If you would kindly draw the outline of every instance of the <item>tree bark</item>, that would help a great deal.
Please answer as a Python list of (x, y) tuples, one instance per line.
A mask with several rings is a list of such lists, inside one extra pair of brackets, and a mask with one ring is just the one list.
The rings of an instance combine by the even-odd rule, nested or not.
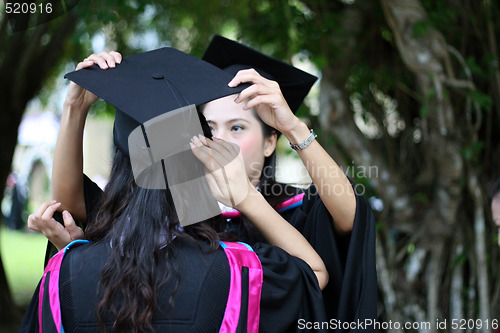
[[(483, 209), (483, 196), (481, 192), (475, 172), (469, 169), (468, 180), (468, 188), (472, 196), (474, 204), (474, 236), (476, 265), (476, 273), (478, 277), (479, 301), (479, 318), (484, 322), (493, 318), (490, 315), (488, 274), (486, 261), (485, 232), (485, 219)], [(485, 324), (480, 331), (484, 332), (489, 332)]]
[[(5, 272), (2, 261), (0, 255), (0, 323), (8, 325), (18, 322), (20, 318), (20, 312), (14, 303), (8, 284), (7, 278)], [(2, 327), (0, 324), (0, 330)]]
[[(463, 263), (459, 262), (455, 267), (452, 267), (452, 271), (450, 297), (450, 319), (458, 319), (465, 318), (463, 310), (464, 308), (464, 304), (463, 300), (462, 293), (464, 289), (464, 280), (463, 275), (464, 271), (463, 267)], [(454, 259), (456, 260), (463, 253), (464, 249), (462, 242), (462, 237), (459, 236), (454, 251)], [(457, 332), (461, 331), (458, 328), (454, 329), (453, 328), (449, 331), (453, 332)]]

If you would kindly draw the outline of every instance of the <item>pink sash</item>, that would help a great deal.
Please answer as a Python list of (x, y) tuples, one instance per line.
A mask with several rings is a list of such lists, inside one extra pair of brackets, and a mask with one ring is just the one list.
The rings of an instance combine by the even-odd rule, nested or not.
[[(242, 298), (243, 293), (248, 293), (248, 303), (247, 332), (252, 333), (257, 333), (259, 329), (260, 309), (260, 302), (263, 279), (263, 273), (261, 263), (258, 257), (251, 247), (244, 243), (224, 242), (220, 242), (228, 259), (231, 274), (229, 294), (224, 317), (220, 328), (220, 332), (229, 333), (236, 332), (240, 317)], [(57, 333), (64, 333), (64, 329), (62, 324), (60, 298), (59, 291), (59, 277), (61, 266), (64, 256), (69, 249), (83, 244), (89, 242), (85, 240), (78, 240), (69, 244), (50, 259), (45, 269), (40, 285), (38, 314), (39, 328), (39, 332), (43, 333), (43, 327), (47, 328), (50, 332), (54, 326)], [(48, 278), (48, 290), (50, 309), (51, 315), (42, 313), (46, 281)], [(242, 271), (243, 267), (248, 267), (248, 291), (242, 289)]]
[[(46, 323), (47, 327), (51, 327), (55, 326), (56, 332), (60, 333), (65, 331), (62, 325), (61, 311), (59, 293), (59, 278), (60, 270), (63, 258), (66, 252), (72, 247), (78, 246), (89, 242), (85, 240), (75, 240), (69, 244), (50, 259), (46, 267), (40, 284), (39, 297), (38, 317), (39, 323), (39, 332), (43, 333), (44, 322)], [(48, 289), (49, 301), (53, 322), (51, 323), (45, 322), (45, 320), (48, 320), (49, 316), (44, 317), (42, 312), (45, 288), (45, 284), (47, 277), (49, 278)]]
[[(274, 207), (275, 210), (280, 213), (291, 209), (299, 206), (303, 204), (303, 199), (305, 195), (305, 193), (300, 193), (289, 199), (279, 204)], [(238, 210), (230, 208), (230, 209), (223, 211), (222, 214), (223, 217), (228, 219), (238, 217), (242, 214), (238, 211)]]
[(242, 297), (242, 292), (247, 292), (242, 289), (242, 267), (248, 267), (248, 303), (247, 332), (251, 333), (259, 331), (260, 308), (260, 303), (263, 279), (263, 273), (261, 263), (257, 255), (249, 245), (239, 242), (220, 242), (228, 258), (231, 274), (231, 279), (228, 300), (220, 332), (227, 333), (236, 332), (240, 316)]

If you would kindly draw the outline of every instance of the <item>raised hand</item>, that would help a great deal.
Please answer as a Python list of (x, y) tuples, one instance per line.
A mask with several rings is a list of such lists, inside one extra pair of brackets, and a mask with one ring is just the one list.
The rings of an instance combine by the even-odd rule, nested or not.
[[(74, 109), (82, 110), (82, 112), (87, 112), (91, 105), (99, 99), (96, 95), (72, 82), (70, 82), (65, 101), (64, 103), (71, 108)], [(112, 50), (110, 53), (102, 52), (97, 55), (92, 54), (77, 65), (76, 70), (78, 70), (92, 66), (96, 63), (101, 69), (105, 70), (109, 68), (113, 68), (121, 62), (122, 58), (121, 54)]]
[(238, 146), (220, 139), (210, 140), (201, 135), (198, 137), (194, 136), (190, 144), (193, 153), (204, 165), (207, 171), (206, 178), (215, 199), (227, 206), (237, 208), (247, 197), (249, 193), (253, 189), (246, 174), (244, 162)]
[(231, 87), (235, 87), (242, 83), (250, 82), (254, 84), (240, 92), (235, 102), (240, 103), (247, 100), (244, 110), (255, 109), (261, 119), (268, 125), (285, 134), (293, 129), (301, 122), (292, 112), (285, 99), (277, 82), (264, 78), (254, 69), (248, 69), (246, 70), (240, 70), (228, 84)]

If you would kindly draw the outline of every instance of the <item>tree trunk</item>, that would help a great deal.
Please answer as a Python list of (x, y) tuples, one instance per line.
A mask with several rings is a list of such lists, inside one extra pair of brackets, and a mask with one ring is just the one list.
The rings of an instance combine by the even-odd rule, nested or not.
[[(3, 102), (1, 114), (2, 118), (0, 125), (0, 139), (2, 146), (0, 153), (0, 180), (3, 185), (11, 171), (12, 160), (17, 141), (18, 129), (27, 103), (38, 93), (49, 73), (53, 71), (59, 60), (63, 55), (62, 51), (76, 25), (76, 20), (70, 12), (61, 17), (50, 22), (25, 31), (21, 31), (8, 36), (5, 15), (1, 23), (0, 35), (1, 46), (5, 53), (0, 68), (0, 98)], [(0, 265), (0, 314), (3, 324), (16, 323), (18, 319), (5, 276), (4, 267)], [(47, 33), (50, 39), (43, 47), (42, 38), (47, 38)], [(3, 191), (0, 191), (0, 203), (3, 198)]]
[(11, 294), (8, 286), (8, 282), (6, 276), (2, 261), (0, 256), (0, 324), (1, 322), (0, 329), (1, 329), (3, 325), (8, 325), (19, 322), (20, 317), (20, 312), (15, 305)]
[[(490, 300), (488, 280), (488, 252), (484, 211), (485, 207), (484, 188), (479, 182), (477, 169), (467, 164), (464, 151), (475, 144), (480, 144), (478, 137), (482, 120), (481, 110), (468, 93), (476, 89), (464, 56), (445, 42), (445, 37), (431, 25), (425, 26), (425, 33), (417, 35), (414, 28), (429, 21), (427, 13), (418, 0), (380, 0), (381, 8), (369, 10), (355, 4), (345, 9), (339, 22), (341, 34), (324, 36), (320, 44), (335, 45), (343, 51), (340, 58), (329, 48), (321, 54), (330, 61), (323, 69), (320, 90), (320, 124), (324, 132), (335, 136), (336, 160), (342, 165), (342, 158), (359, 166), (378, 168), (378, 175), (370, 179), (370, 185), (384, 204), (384, 209), (378, 218), (380, 227), (377, 231), (377, 265), (382, 302), (381, 320), (431, 322), (431, 331), (436, 331), (436, 319), (453, 317), (487, 319), (490, 313)], [(369, 69), (377, 73), (377, 65), (390, 70), (391, 80), (396, 81), (397, 88), (386, 92), (386, 102), (396, 94), (397, 111), (407, 126), (398, 135), (390, 134), (384, 112), (387, 106), (377, 104), (377, 76), (371, 77), (370, 88), (354, 94), (346, 88), (360, 63), (374, 65)], [(399, 59), (391, 58), (382, 40), (374, 41), (370, 33), (361, 33), (376, 15), (371, 15), (378, 10), (382, 12), (391, 33), (388, 38), (399, 54)], [(356, 118), (360, 112), (366, 123), (371, 116), (379, 133), (371, 137), (361, 130)], [(407, 71), (413, 74), (413, 83), (407, 84), (410, 80), (397, 77), (398, 73)], [(466, 78), (457, 78), (453, 72), (456, 67)], [(353, 96), (364, 101), (360, 108), (353, 101)], [(378, 60), (376, 52), (383, 53)], [(453, 64), (450, 53), (457, 62)], [(414, 138), (418, 129), (419, 139)], [(403, 89), (406, 96), (399, 95)], [(464, 96), (463, 102), (457, 97)]]

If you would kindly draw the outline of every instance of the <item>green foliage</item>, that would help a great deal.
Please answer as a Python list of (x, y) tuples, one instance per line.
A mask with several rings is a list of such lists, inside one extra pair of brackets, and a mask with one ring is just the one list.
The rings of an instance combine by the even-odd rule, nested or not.
[(421, 3), (429, 17), (425, 20), (427, 27), (432, 27), (442, 32), (447, 31), (451, 29), (455, 30), (460, 28), (460, 26), (456, 24), (457, 18), (460, 17), (460, 6), (452, 6), (446, 1), (422, 0)]
[(470, 253), (470, 249), (469, 248), (465, 248), (460, 254), (454, 258), (451, 264), (451, 267), (454, 268), (458, 266), (459, 265), (464, 264), (467, 260), (469, 256)]
[(473, 101), (479, 105), (479, 107), (485, 110), (489, 110), (492, 106), (493, 101), (491, 97), (491, 96), (488, 95), (476, 89), (468, 92), (468, 97), (470, 97)]
[(433, 27), (432, 26), (432, 22), (429, 20), (423, 20), (421, 21), (415, 22), (413, 26), (413, 33), (414, 37), (422, 37), (427, 36), (429, 32), (429, 28)]
[(436, 90), (432, 88), (430, 88), (425, 92), (425, 96), (422, 104), (419, 110), (419, 114), (421, 118), (426, 118), (428, 117), (432, 107), (435, 102), (436, 104)]
[(381, 28), (381, 32), (380, 33), (382, 38), (388, 42), (392, 43), (393, 41), (393, 35), (391, 31), (386, 27), (382, 27), (384, 28)]
[[(488, 72), (490, 72), (494, 71), (498, 69), (499, 60), (498, 56), (495, 55), (490, 53), (486, 53), (482, 58), (482, 61), (487, 69)], [(486, 77), (487, 76), (483, 77), (486, 78)]]
[(360, 63), (361, 64), (356, 64), (351, 67), (348, 79), (346, 83), (346, 88), (352, 93), (356, 92), (362, 94), (367, 88), (372, 81), (371, 69), (366, 64)]
[(415, 249), (415, 245), (414, 243), (410, 243), (407, 247), (407, 254), (411, 254), (414, 253)]
[(422, 105), (420, 109), (420, 117), (422, 118), (426, 118), (429, 114), (429, 109), (426, 105)]
[(476, 142), (472, 142), (464, 146), (461, 150), (461, 154), (465, 159), (477, 164), (479, 160), (480, 155), (485, 145), (486, 144), (482, 141), (478, 141)]
[(473, 74), (477, 75), (484, 78), (487, 75), (482, 67), (478, 64), (477, 63), (475, 57), (472, 55), (471, 55), (466, 58), (466, 63), (468, 67), (472, 73)]
[(422, 192), (418, 192), (413, 195), (413, 200), (415, 201), (426, 205), (429, 204), (429, 198), (427, 194)]

